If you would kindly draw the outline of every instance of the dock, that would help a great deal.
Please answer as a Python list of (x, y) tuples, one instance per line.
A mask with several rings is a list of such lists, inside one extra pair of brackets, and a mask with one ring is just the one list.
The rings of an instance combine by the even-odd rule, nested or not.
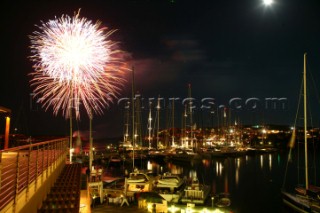
[[(117, 205), (113, 205), (101, 204), (102, 205), (98, 205), (91, 209), (91, 213), (118, 213), (116, 212), (123, 213), (121, 212), (130, 213), (144, 213), (151, 212), (144, 208), (140, 208), (136, 205), (129, 204), (131, 205), (129, 206), (125, 205), (121, 206)], [(171, 212), (182, 213), (191, 212), (195, 213), (199, 212), (216, 213), (229, 213), (233, 212), (233, 211), (227, 208), (214, 208), (203, 206), (194, 206), (188, 207), (188, 205), (170, 205), (167, 212)], [(188, 208), (193, 210), (191, 211), (187, 211)]]

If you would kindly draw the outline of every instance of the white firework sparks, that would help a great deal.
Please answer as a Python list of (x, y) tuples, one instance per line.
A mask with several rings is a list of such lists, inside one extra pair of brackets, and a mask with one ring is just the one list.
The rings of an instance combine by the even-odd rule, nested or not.
[(121, 56), (121, 51), (116, 48), (117, 43), (107, 39), (114, 31), (107, 31), (107, 28), (101, 26), (101, 22), (93, 23), (85, 18), (79, 18), (79, 12), (72, 17), (64, 15), (60, 18), (43, 22), (41, 26), (37, 27), (41, 30), (35, 32), (30, 36), (31, 42), (31, 51), (33, 55), (30, 58), (34, 65), (35, 70), (32, 74), (33, 78), (30, 83), (34, 88), (35, 94), (46, 109), (52, 106), (56, 115), (60, 110), (65, 117), (69, 117), (69, 107), (72, 105), (76, 110), (76, 117), (80, 118), (79, 109), (79, 102), (82, 102), (88, 114), (91, 115), (91, 111), (101, 114), (104, 108), (117, 95), (124, 80), (121, 76), (126, 67)]

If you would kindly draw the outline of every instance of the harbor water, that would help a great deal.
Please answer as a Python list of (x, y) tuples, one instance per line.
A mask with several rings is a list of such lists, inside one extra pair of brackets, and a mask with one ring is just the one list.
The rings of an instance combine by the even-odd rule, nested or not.
[[(174, 161), (167, 161), (160, 159), (143, 159), (135, 161), (135, 167), (142, 170), (152, 170), (153, 173), (160, 174), (167, 172), (180, 175), (188, 178), (196, 176), (200, 181), (211, 186), (211, 192), (206, 202), (206, 207), (211, 207), (213, 203), (213, 197), (222, 193), (230, 194), (231, 204), (228, 208), (231, 212), (243, 213), (260, 212), (289, 212), (282, 203), (281, 194), (281, 189), (283, 185), (286, 165), (287, 163), (287, 152), (275, 152), (269, 153), (249, 155), (245, 155), (237, 157), (228, 157), (186, 161), (182, 162)], [(131, 170), (130, 165), (123, 164), (113, 165), (109, 164), (106, 169), (107, 174), (116, 176), (120, 174), (124, 171)], [(296, 177), (288, 175), (287, 180), (293, 184)]]

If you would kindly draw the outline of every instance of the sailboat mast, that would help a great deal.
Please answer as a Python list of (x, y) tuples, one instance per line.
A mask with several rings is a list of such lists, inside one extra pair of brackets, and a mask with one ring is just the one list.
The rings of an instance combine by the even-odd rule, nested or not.
[(148, 125), (148, 130), (149, 136), (148, 134), (149, 149), (151, 149), (151, 142), (152, 136), (151, 138), (152, 124), (152, 118), (151, 109), (152, 103), (150, 100), (149, 105), (149, 110)]
[(134, 166), (135, 168), (134, 161), (134, 157), (135, 141), (135, 115), (134, 117), (135, 111), (135, 93), (134, 76), (134, 67), (132, 67), (132, 154), (133, 154), (132, 156), (133, 168), (132, 168), (134, 172)]
[(187, 135), (186, 130), (187, 132), (186, 124), (187, 126), (187, 104), (185, 104), (184, 109), (185, 107), (182, 117), (182, 132), (181, 143), (183, 147), (188, 147), (188, 141), (186, 139)]
[(159, 149), (159, 133), (160, 117), (160, 96), (158, 96), (157, 108), (157, 131), (156, 135), (157, 135), (156, 141), (157, 145), (157, 149)]
[(191, 89), (191, 84), (188, 85), (188, 89), (189, 105), (190, 121), (190, 133), (191, 147), (194, 148), (195, 148), (194, 143), (193, 127), (192, 112), (193, 112), (192, 107), (193, 102), (192, 104)]
[(124, 144), (127, 144), (129, 136), (129, 123), (130, 117), (129, 119), (130, 102), (127, 102), (125, 108), (125, 129), (124, 136), (123, 140)]
[(174, 109), (175, 111), (174, 107), (174, 103), (175, 99), (173, 97), (172, 102), (172, 146), (174, 147), (175, 146), (174, 137), (175, 133), (174, 128), (175, 128), (174, 119)]
[(89, 154), (89, 168), (91, 172), (92, 170), (92, 163), (94, 159), (93, 154), (93, 146), (92, 131), (92, 117), (93, 117), (91, 109), (90, 108), (89, 119), (89, 144), (90, 142), (89, 147), (90, 149)]
[(304, 87), (304, 133), (305, 151), (305, 179), (306, 187), (307, 191), (309, 187), (308, 178), (308, 153), (307, 136), (307, 94), (306, 89), (307, 91), (306, 80), (306, 53), (304, 53), (304, 71), (303, 75)]

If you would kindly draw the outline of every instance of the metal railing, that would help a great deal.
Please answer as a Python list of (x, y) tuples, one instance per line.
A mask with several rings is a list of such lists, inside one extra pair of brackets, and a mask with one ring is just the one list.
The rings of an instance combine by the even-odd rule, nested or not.
[(44, 142), (16, 147), (3, 150), (0, 150), (0, 211), (11, 202), (16, 203), (19, 195), (23, 190), (28, 194), (29, 186), (38, 180), (39, 176), (44, 176), (48, 177), (48, 171), (53, 168), (52, 166), (57, 163), (58, 159), (67, 155), (69, 142), (67, 138), (63, 138), (61, 139), (57, 139)]

